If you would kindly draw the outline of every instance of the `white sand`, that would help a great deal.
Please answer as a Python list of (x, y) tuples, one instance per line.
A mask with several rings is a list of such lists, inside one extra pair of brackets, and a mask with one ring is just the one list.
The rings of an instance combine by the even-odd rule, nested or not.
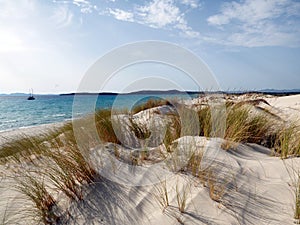
[(299, 122), (300, 116), (300, 95), (292, 95), (290, 96), (279, 97), (273, 98), (268, 98), (267, 100), (274, 108), (279, 116), (280, 116), (287, 120), (298, 120)]
[(23, 137), (27, 137), (45, 134), (46, 133), (52, 130), (57, 129), (63, 125), (64, 123), (65, 122), (61, 122), (57, 123), (47, 124), (34, 126), (21, 128), (17, 129), (14, 129), (6, 131), (0, 131), (0, 145), (8, 141), (10, 141), (17, 138)]
[[(186, 161), (187, 146), (192, 144), (193, 148), (205, 152), (201, 167), (208, 169), (214, 174), (215, 180), (220, 181), (215, 183), (221, 197), (218, 201), (213, 201), (210, 197), (208, 185), (204, 186), (201, 182), (190, 174), (174, 173), (166, 170), (165, 161), (146, 167), (139, 166), (135, 169), (114, 158), (114, 173), (112, 173), (111, 155), (102, 149), (94, 150), (94, 154), (101, 156), (105, 166), (101, 168), (103, 174), (107, 175), (105, 179), (88, 188), (88, 193), (83, 202), (75, 202), (71, 203), (69, 210), (73, 217), (67, 224), (171, 224), (270, 224), (294, 224), (295, 194), (295, 187), (300, 171), (300, 158), (292, 158), (284, 160), (271, 156), (271, 150), (254, 144), (239, 145), (236, 150), (223, 151), (219, 146), (222, 139), (207, 140), (203, 137), (195, 137), (187, 136), (177, 140), (177, 148), (181, 150), (179, 159), (183, 168)], [(18, 194), (11, 190), (11, 180), (3, 176), (0, 185), (0, 221), (4, 218), (9, 217), (9, 213), (21, 210), (20, 205), (26, 204), (24, 198), (17, 198)], [(300, 95), (274, 98), (267, 98), (267, 100), (280, 117), (285, 119), (300, 118)], [(152, 183), (159, 179), (166, 179), (170, 205), (163, 210), (157, 200), (158, 190), (162, 185)], [(185, 192), (187, 200), (184, 214), (179, 212), (176, 193), (176, 185), (181, 192), (181, 196)], [(41, 132), (43, 128), (26, 128), (25, 134), (31, 134)], [(20, 130), (4, 133), (4, 137), (13, 137), (20, 134)], [(1, 166), (0, 171), (5, 174), (6, 167)], [(15, 224), (17, 217), (7, 224)], [(140, 182), (140, 186), (130, 185), (130, 182), (136, 184)], [(112, 153), (114, 145), (108, 145)], [(18, 224), (23, 224), (21, 219)], [(100, 158), (94, 157), (95, 160)]]

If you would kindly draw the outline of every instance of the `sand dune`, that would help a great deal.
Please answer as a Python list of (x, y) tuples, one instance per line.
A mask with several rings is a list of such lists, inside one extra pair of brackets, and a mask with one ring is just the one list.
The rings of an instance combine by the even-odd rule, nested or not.
[[(60, 202), (68, 207), (68, 214), (63, 217), (59, 224), (267, 224), (295, 224), (294, 216), (296, 195), (295, 190), (300, 172), (300, 158), (294, 158), (282, 159), (272, 156), (272, 150), (256, 144), (246, 143), (242, 144), (236, 143), (236, 147), (225, 151), (222, 147), (223, 139), (191, 136), (184, 136), (174, 141), (177, 151), (169, 155), (163, 146), (150, 148), (149, 160), (137, 166), (129, 165), (126, 159), (133, 150), (123, 146), (109, 143), (97, 148), (92, 149), (92, 162), (103, 177), (86, 187), (83, 201), (76, 201)], [(27, 200), (18, 193), (13, 190), (14, 180), (6, 176), (9, 169), (14, 167), (13, 163), (0, 166), (0, 221), (5, 221), (5, 224), (27, 224), (32, 221), (26, 221), (27, 215), (23, 213), (28, 205)], [(300, 117), (300, 95), (282, 97), (268, 97), (264, 98), (269, 104), (261, 105), (287, 122)], [(195, 175), (185, 169), (193, 151), (202, 156), (201, 167), (205, 173)], [(23, 131), (17, 130), (2, 133), (2, 144), (9, 138), (15, 138)], [(142, 122), (150, 121), (146, 117), (151, 115), (145, 111), (136, 116), (136, 119), (141, 118)], [(42, 131), (44, 127), (26, 129), (26, 134), (36, 134)], [(159, 203), (165, 199), (163, 189), (167, 189), (168, 206), (164, 207)], [(122, 159), (114, 157), (113, 153), (118, 147)], [(155, 161), (157, 151), (167, 156)], [(171, 168), (167, 165), (176, 159), (176, 168)], [(200, 101), (194, 100), (191, 104), (198, 104)], [(155, 115), (155, 121), (159, 121), (159, 115)], [(182, 209), (180, 205), (184, 200), (185, 205)], [(15, 211), (20, 214), (13, 215)]]

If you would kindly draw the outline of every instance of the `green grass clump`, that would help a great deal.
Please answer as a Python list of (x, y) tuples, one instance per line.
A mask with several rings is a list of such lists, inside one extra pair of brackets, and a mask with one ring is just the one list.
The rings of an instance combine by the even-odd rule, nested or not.
[(39, 155), (45, 150), (45, 146), (43, 144), (44, 141), (48, 139), (46, 135), (42, 135), (33, 137), (23, 135), (18, 139), (14, 139), (7, 142), (2, 145), (0, 149), (0, 163), (5, 163), (11, 160), (11, 161), (20, 162), (20, 160), (25, 159), (29, 159), (29, 157), (33, 154), (38, 156)]
[(169, 192), (167, 186), (167, 181), (165, 180), (163, 181), (162, 181), (158, 184), (154, 186), (155, 191), (154, 192), (154, 196), (162, 208), (163, 211), (170, 205), (169, 200)]
[(179, 185), (177, 180), (176, 189), (176, 197), (177, 201), (178, 209), (181, 213), (183, 213), (185, 212), (188, 198), (188, 193), (190, 189), (190, 184), (182, 185), (181, 191), (179, 188)]
[[(212, 121), (212, 118), (210, 109), (208, 106), (198, 111), (198, 114), (200, 126), (200, 136), (213, 137), (218, 137), (223, 138), (227, 141), (221, 146), (225, 149), (232, 147), (232, 143), (255, 143), (260, 144), (266, 139), (269, 134), (271, 125), (270, 119), (265, 115), (260, 114), (252, 115), (249, 107), (242, 105), (229, 105), (227, 108), (225, 121), (221, 120)], [(224, 132), (220, 132), (219, 130), (213, 130), (212, 126), (213, 122), (215, 129), (222, 129), (222, 123), (226, 123), (225, 126)], [(222, 134), (225, 136), (218, 136)]]
[(200, 128), (200, 132), (199, 135), (202, 136), (209, 137), (211, 136), (212, 128), (212, 122), (210, 108), (208, 106), (201, 108), (198, 112), (198, 116)]
[(39, 222), (43, 222), (45, 224), (57, 224), (61, 218), (57, 215), (58, 211), (58, 208), (56, 200), (53, 197), (47, 190), (43, 179), (38, 179), (34, 177), (34, 175), (27, 174), (17, 178), (17, 182), (16, 189), (21, 193), (26, 196), (26, 197), (33, 205), (32, 211), (32, 215), (33, 219)]
[(132, 118), (129, 118), (129, 127), (132, 132), (134, 132), (135, 136), (136, 137), (140, 140), (145, 140), (149, 138), (151, 134), (151, 131), (143, 124), (139, 124), (135, 122)]
[(296, 194), (295, 209), (295, 213), (294, 218), (298, 220), (298, 224), (300, 224), (300, 175), (298, 178), (298, 184), (297, 182), (296, 186), (297, 184), (295, 194)]
[(89, 142), (93, 142), (94, 140), (87, 140), (87, 145), (79, 147), (76, 142), (72, 127), (69, 123), (57, 130), (52, 131), (47, 134), (35, 137), (25, 137), (5, 143), (0, 150), (1, 154), (1, 162), (5, 163), (9, 162), (12, 166), (7, 172), (8, 176), (14, 179), (16, 183), (16, 190), (23, 194), (29, 201), (33, 203), (33, 207), (29, 209), (29, 213), (36, 219), (40, 220), (43, 224), (55, 224), (60, 219), (53, 208), (57, 209), (57, 201), (49, 191), (54, 194), (63, 193), (70, 199), (77, 201), (82, 200), (84, 196), (84, 187), (92, 183), (101, 176), (98, 173), (94, 168), (89, 157), (90, 153), (90, 146)]
[(140, 104), (134, 107), (131, 111), (132, 114), (135, 114), (144, 110), (160, 106), (167, 105), (172, 105), (169, 100), (163, 99), (149, 99), (147, 102)]
[(268, 134), (269, 134), (271, 125), (270, 121), (267, 116), (260, 114), (255, 115), (251, 115), (250, 108), (246, 107), (233, 107), (228, 110), (226, 124), (225, 138), (228, 142), (225, 143), (223, 147), (226, 149), (230, 148), (231, 146), (230, 142), (243, 143), (253, 143), (260, 144), (266, 139)]
[[(115, 133), (113, 123), (111, 116), (111, 110), (100, 110), (96, 112), (95, 116), (96, 126), (98, 133), (100, 139), (105, 142), (110, 142), (120, 144), (120, 142), (118, 138)], [(117, 118), (116, 119), (114, 122), (117, 123), (119, 122)]]
[(274, 148), (276, 153), (280, 154), (281, 158), (287, 158), (288, 156), (292, 156), (299, 157), (300, 155), (300, 132), (299, 127), (293, 124), (291, 125), (285, 126), (277, 133), (276, 138), (274, 142)]

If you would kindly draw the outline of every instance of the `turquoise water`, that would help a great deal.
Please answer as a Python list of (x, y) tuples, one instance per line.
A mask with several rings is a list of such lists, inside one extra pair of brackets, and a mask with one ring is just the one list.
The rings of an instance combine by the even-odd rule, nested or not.
[[(51, 96), (36, 96), (36, 100), (28, 102), (27, 97), (0, 96), (0, 131), (18, 128), (38, 125), (64, 121), (72, 119), (72, 112), (74, 96), (57, 96), (59, 95)], [(96, 109), (111, 108), (116, 98), (116, 95), (103, 95), (98, 97), (96, 105), (92, 110), (89, 105), (94, 102), (95, 96), (79, 96), (79, 107), (76, 111), (76, 117), (91, 113)], [(134, 94), (130, 95), (120, 95), (117, 97), (118, 101), (116, 108), (129, 109), (133, 102), (135, 102), (139, 100), (143, 102), (152, 97), (148, 95)], [(160, 98), (187, 98), (187, 95), (168, 95), (163, 94), (159, 95), (154, 95)], [(195, 95), (190, 97), (196, 97)]]

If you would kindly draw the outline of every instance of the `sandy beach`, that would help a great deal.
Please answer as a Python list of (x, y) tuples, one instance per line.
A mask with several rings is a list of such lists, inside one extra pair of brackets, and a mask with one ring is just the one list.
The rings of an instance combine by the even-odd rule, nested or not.
[[(255, 143), (235, 143), (234, 148), (222, 149), (223, 138), (209, 138), (201, 136), (183, 136), (173, 141), (171, 147), (177, 151), (169, 151), (163, 144), (157, 147), (149, 147), (146, 158), (136, 162), (134, 167), (125, 160), (131, 159), (134, 152), (121, 144), (105, 142), (102, 146), (92, 148), (90, 162), (101, 176), (92, 181), (83, 182), (83, 192), (81, 200), (68, 199), (65, 194), (49, 181), (45, 180), (57, 202), (57, 206), (61, 211), (55, 213), (60, 218), (55, 221), (49, 221), (49, 224), (225, 224), (295, 224), (295, 205), (300, 172), (300, 157), (289, 157), (282, 159), (278, 156), (274, 156), (274, 150)], [(36, 207), (29, 198), (15, 189), (16, 179), (12, 176), (15, 172), (34, 167), (44, 162), (35, 155), (30, 162), (26, 160), (18, 166), (15, 161), (0, 164), (0, 220), (5, 224), (42, 224), (46, 222), (38, 219), (40, 214), (30, 215), (31, 209)], [(282, 97), (264, 97), (267, 103), (260, 102), (258, 106), (279, 117), (284, 122), (294, 121), (300, 117), (300, 94)], [(32, 137), (64, 125), (59, 123), (3, 132), (0, 133), (0, 145), (24, 135)], [(148, 109), (136, 114), (134, 119), (143, 123), (150, 121), (153, 117), (158, 124), (165, 122), (162, 112), (156, 113), (163, 109), (159, 107), (155, 109)], [(202, 156), (196, 172), (189, 169), (191, 154)], [(195, 100), (188, 106), (195, 105), (202, 101)], [(173, 161), (176, 152), (176, 165)]]

